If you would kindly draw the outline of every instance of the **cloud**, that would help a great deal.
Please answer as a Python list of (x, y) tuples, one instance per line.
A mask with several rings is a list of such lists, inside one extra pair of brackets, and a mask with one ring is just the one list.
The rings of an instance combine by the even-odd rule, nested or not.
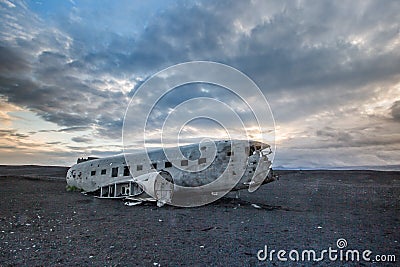
[[(15, 119), (10, 115), (11, 107), (33, 112), (43, 120), (53, 123), (57, 126), (37, 132), (44, 133), (51, 131), (64, 134), (82, 131), (85, 137), (68, 136), (68, 140), (83, 144), (89, 141), (120, 140), (124, 113), (131, 96), (147, 77), (170, 65), (192, 60), (210, 60), (229, 64), (244, 72), (258, 84), (269, 101), (277, 121), (283, 132), (280, 141), (284, 149), (306, 147), (317, 149), (329, 149), (335, 146), (364, 147), (379, 146), (385, 148), (385, 159), (390, 162), (389, 150), (398, 145), (397, 127), (400, 116), (399, 99), (393, 99), (393, 95), (399, 95), (400, 73), (400, 39), (399, 35), (400, 5), (398, 1), (354, 1), (345, 4), (328, 1), (275, 2), (257, 1), (225, 1), (211, 2), (195, 1), (176, 4), (155, 2), (121, 3), (117, 5), (107, 1), (95, 7), (90, 3), (64, 3), (57, 7), (45, 2), (43, 8), (31, 3), (2, 1), (0, 14), (0, 95), (7, 108), (0, 107), (0, 120), (10, 123)], [(191, 86), (165, 96), (151, 115), (150, 121), (154, 128), (160, 127), (169, 109), (192, 97), (211, 96), (236, 105), (236, 100), (218, 90), (202, 91), (201, 86)], [(308, 164), (321, 164), (322, 152), (317, 156), (307, 155), (315, 160)], [(287, 152), (282, 154), (282, 160), (293, 160)], [(137, 108), (150, 103), (142, 99)], [(377, 129), (376, 133), (357, 129)], [(98, 147), (86, 151), (102, 150)], [(18, 138), (8, 133), (9, 138)]]
[(73, 137), (71, 140), (78, 143), (90, 143), (92, 140), (90, 138), (84, 137)]
[(1, 3), (5, 5), (10, 8), (15, 8), (16, 6), (11, 2), (7, 0), (1, 0)]
[(13, 74), (17, 74), (22, 71), (25, 71), (29, 69), (29, 63), (21, 57), (22, 56), (18, 54), (18, 52), (13, 49), (8, 47), (0, 46), (0, 72), (4, 74), (12, 75)]
[(391, 108), (391, 114), (394, 120), (398, 122), (400, 122), (400, 101), (395, 101), (397, 102), (394, 102)]
[(316, 131), (316, 135), (319, 137), (326, 137), (334, 139), (334, 141), (341, 142), (349, 142), (353, 140), (353, 138), (348, 132), (344, 131), (335, 130), (335, 129), (329, 127), (325, 127), (324, 129)]
[[(45, 120), (56, 123), (61, 126), (76, 127), (91, 127), (95, 126), (104, 133), (121, 130), (117, 128), (113, 128), (115, 121), (119, 122), (123, 114), (123, 110), (124, 103), (127, 103), (127, 98), (120, 92), (106, 92), (98, 90), (72, 74), (69, 74), (64, 57), (53, 53), (48, 53), (39, 55), (39, 68), (34, 70), (36, 77), (35, 79), (22, 77), (15, 78), (7, 76), (7, 73), (2, 73), (0, 79), (0, 93), (6, 96), (7, 100), (12, 103), (32, 110)], [(99, 110), (103, 107), (108, 107), (100, 113)], [(109, 127), (105, 130), (101, 127)]]
[[(367, 135), (360, 133), (362, 132), (350, 134), (344, 131), (339, 131), (339, 132), (328, 134), (324, 134), (323, 136), (331, 138), (324, 139), (319, 143), (315, 143), (309, 148), (314, 148), (319, 149), (323, 148), (358, 147), (376, 147), (388, 146), (385, 148), (389, 148), (389, 146), (396, 147), (400, 147), (400, 136), (396, 135), (380, 136)], [(317, 136), (321, 136), (319, 133), (322, 131), (317, 131)]]
[[(82, 79), (79, 74), (85, 73), (90, 76), (109, 74), (116, 76), (137, 74), (147, 75), (172, 64), (195, 59), (207, 59), (220, 61), (232, 64), (243, 70), (261, 84), (267, 96), (274, 92), (273, 97), (280, 98), (284, 92), (296, 91), (310, 97), (313, 91), (333, 96), (330, 100), (342, 101), (336, 97), (338, 86), (341, 91), (351, 86), (358, 88), (372, 81), (384, 80), (395, 75), (400, 63), (398, 52), (394, 49), (377, 53), (371, 53), (381, 47), (377, 45), (391, 41), (396, 28), (379, 29), (375, 25), (377, 20), (387, 24), (398, 16), (395, 12), (389, 12), (383, 21), (382, 16), (365, 16), (375, 7), (373, 3), (366, 4), (356, 15), (359, 21), (354, 25), (350, 25), (343, 19), (349, 15), (347, 10), (338, 5), (327, 2), (320, 3), (310, 8), (306, 4), (291, 8), (284, 2), (277, 5), (257, 4), (233, 3), (212, 4), (206, 7), (201, 3), (181, 7), (171, 6), (163, 13), (147, 23), (145, 30), (135, 35), (136, 39), (128, 35), (117, 35), (94, 26), (89, 30), (82, 24), (67, 20), (57, 22), (66, 32), (58, 31), (63, 40), (70, 40), (69, 49), (61, 52), (45, 51), (39, 54), (36, 75), (49, 87), (42, 93), (65, 91), (69, 91), (71, 96), (59, 95), (76, 104), (78, 114), (88, 107), (88, 97), (98, 94), (90, 80)], [(52, 110), (45, 110), (42, 116), (46, 119), (63, 125), (88, 124), (95, 123), (90, 118), (74, 115), (72, 109), (62, 108), (58, 115)], [(47, 40), (48, 36), (43, 33), (37, 37), (50, 44), (55, 40)], [(354, 89), (347, 101), (358, 96), (358, 91)], [(314, 103), (312, 113), (324, 108)], [(116, 95), (112, 97), (118, 101), (122, 100), (124, 96)], [(27, 81), (27, 86), (43, 88)], [(356, 41), (357, 33), (362, 41), (360, 45)], [(83, 105), (78, 105), (73, 96), (80, 100)], [(115, 121), (103, 125), (119, 125)], [(102, 42), (98, 42), (98, 36), (103, 34)], [(295, 119), (298, 112), (293, 112), (291, 117)], [(266, 16), (259, 10), (268, 10)], [(370, 28), (369, 37), (365, 32)], [(318, 18), (326, 18), (322, 23)], [(107, 12), (101, 8), (98, 12)], [(376, 37), (382, 38), (378, 43)], [(372, 44), (368, 39), (375, 40)], [(297, 102), (296, 108), (302, 103)], [(91, 115), (92, 111), (85, 111)], [(84, 46), (83, 41), (89, 45)], [(52, 87), (63, 85), (59, 88)]]
[(0, 129), (0, 136), (5, 137), (3, 136), (8, 136), (13, 134), (17, 131), (14, 130), (11, 130), (10, 128), (10, 130)]
[(12, 124), (14, 119), (16, 118), (15, 115), (12, 115), (12, 112), (15, 112), (21, 109), (19, 107), (9, 103), (4, 99), (0, 97), (0, 121), (4, 128), (5, 127), (10, 127)]
[(0, 136), (4, 138), (16, 138), (21, 139), (29, 137), (29, 135), (17, 132), (17, 130), (13, 129), (0, 129)]
[[(13, 16), (19, 19), (17, 28), (16, 22), (6, 20), (4, 16), (2, 29), (10, 34), (1, 40), (0, 55), (1, 62), (0, 69), (0, 93), (8, 102), (33, 111), (46, 121), (53, 122), (60, 126), (75, 127), (92, 127), (97, 133), (115, 138), (115, 132), (120, 132), (120, 121), (124, 111), (124, 106), (128, 100), (120, 90), (112, 91), (99, 90), (98, 85), (92, 83), (92, 78), (87, 79), (87, 74), (95, 65), (88, 66), (88, 69), (77, 68), (74, 59), (74, 50), (71, 46), (72, 38), (62, 31), (51, 26), (46, 25), (25, 6), (21, 4), (18, 9), (13, 11)], [(28, 37), (34, 41), (27, 42)], [(27, 19), (26, 14), (32, 15)], [(98, 111), (104, 107), (103, 112)]]
[(83, 131), (92, 129), (89, 127), (85, 127), (77, 126), (75, 127), (63, 128), (57, 131), (62, 132), (68, 132)]
[(55, 141), (53, 142), (46, 142), (46, 144), (51, 145), (58, 145), (63, 143), (59, 141)]

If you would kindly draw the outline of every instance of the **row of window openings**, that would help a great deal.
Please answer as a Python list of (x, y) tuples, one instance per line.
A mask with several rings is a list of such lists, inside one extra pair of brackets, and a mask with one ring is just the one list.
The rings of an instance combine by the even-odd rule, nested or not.
[[(112, 170), (111, 176), (113, 177), (117, 177), (118, 175), (118, 167), (113, 167)], [(129, 168), (128, 166), (124, 166), (124, 176), (129, 176), (130, 173)], [(198, 159), (198, 164), (202, 164), (206, 163), (206, 158), (202, 158)], [(169, 168), (172, 167), (172, 163), (170, 162), (165, 162), (164, 166), (165, 168)], [(181, 166), (188, 166), (188, 160), (181, 160)], [(137, 171), (139, 171), (143, 170), (143, 166), (141, 165), (137, 165)], [(106, 175), (107, 171), (106, 169), (102, 169), (101, 171), (101, 175)], [(157, 163), (152, 163), (151, 167), (154, 169), (157, 169)], [(94, 171), (91, 171), (91, 176), (95, 176), (96, 174), (96, 170), (92, 170)]]

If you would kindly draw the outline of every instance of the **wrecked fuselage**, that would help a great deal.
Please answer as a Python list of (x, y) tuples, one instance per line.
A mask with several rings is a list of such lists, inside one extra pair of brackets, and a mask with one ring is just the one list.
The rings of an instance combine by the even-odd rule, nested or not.
[(207, 196), (220, 197), (230, 191), (235, 190), (247, 189), (251, 192), (255, 191), (261, 184), (268, 183), (275, 180), (272, 174), (271, 162), (268, 156), (271, 152), (269, 145), (260, 142), (252, 141), (231, 140), (223, 141), (208, 142), (147, 152), (121, 155), (99, 159), (83, 160), (73, 166), (68, 170), (66, 179), (68, 186), (78, 188), (84, 191), (93, 193), (98, 198), (120, 198), (132, 201), (157, 201), (158, 205), (169, 204), (181, 206), (190, 206), (197, 195), (201, 196), (197, 203), (213, 202)]

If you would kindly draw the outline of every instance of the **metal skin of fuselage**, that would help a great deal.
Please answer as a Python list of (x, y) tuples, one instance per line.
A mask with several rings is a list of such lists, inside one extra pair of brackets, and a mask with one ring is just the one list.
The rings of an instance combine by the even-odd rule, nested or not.
[(251, 192), (255, 191), (260, 185), (274, 181), (271, 167), (272, 163), (268, 156), (271, 152), (270, 145), (256, 141), (224, 140), (195, 144), (167, 149), (162, 149), (89, 160), (75, 164), (68, 170), (66, 178), (67, 186), (77, 188), (83, 191), (92, 193), (96, 196), (102, 198), (116, 198), (140, 200), (150, 200), (157, 201), (158, 205), (170, 204), (174, 194), (183, 188), (200, 188), (199, 193), (204, 194), (215, 194), (238, 190), (247, 189)]

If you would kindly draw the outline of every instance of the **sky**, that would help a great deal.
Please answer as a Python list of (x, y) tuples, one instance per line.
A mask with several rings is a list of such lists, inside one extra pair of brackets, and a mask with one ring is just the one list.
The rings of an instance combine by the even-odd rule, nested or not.
[[(22, 1), (0, 0), (0, 164), (33, 164), (70, 166), (81, 156), (107, 156), (123, 153), (122, 130), (124, 115), (130, 103), (140, 115), (140, 102), (129, 102), (140, 87), (154, 74), (176, 64), (192, 61), (211, 61), (226, 64), (244, 73), (256, 83), (269, 103), (275, 120), (275, 151), (274, 168), (356, 168), (399, 169), (400, 141), (400, 1), (154, 1)], [(190, 86), (183, 86), (163, 98), (150, 117), (149, 123), (155, 130), (175, 106), (194, 97), (208, 97), (231, 103), (238, 110), (241, 102), (218, 86), (207, 84), (195, 84)], [(219, 125), (198, 121), (190, 124), (184, 131), (186, 140), (201, 136), (221, 135), (215, 128)], [(185, 105), (186, 110), (190, 112), (202, 105)]]

